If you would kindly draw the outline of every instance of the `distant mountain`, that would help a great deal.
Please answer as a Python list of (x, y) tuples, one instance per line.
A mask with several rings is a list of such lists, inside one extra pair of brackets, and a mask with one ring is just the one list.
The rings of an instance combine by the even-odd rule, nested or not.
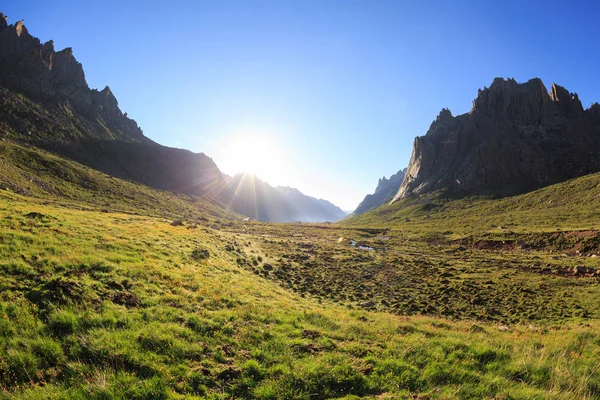
[(223, 179), (219, 170), (213, 161), (206, 155), (160, 145), (145, 137), (136, 122), (120, 111), (116, 98), (108, 87), (100, 91), (88, 87), (81, 63), (76, 61), (70, 48), (55, 52), (52, 40), (43, 44), (29, 33), (22, 21), (9, 26), (5, 15), (0, 12), (0, 138), (42, 148), (72, 159), (108, 174), (135, 181), (157, 188), (194, 194), (205, 194), (223, 185)]
[(294, 205), (297, 217), (295, 220), (306, 222), (338, 221), (347, 215), (338, 207), (326, 200), (320, 199), (305, 195), (298, 190), (294, 188), (278, 186), (275, 189), (281, 193), (287, 201)]
[(336, 215), (341, 219), (345, 217), (350, 213), (344, 210), (327, 200), (323, 199), (316, 199), (320, 205), (330, 212), (331, 213)]
[(526, 192), (557, 182), (595, 172), (600, 171), (600, 105), (596, 102), (585, 111), (577, 95), (553, 83), (549, 93), (539, 78), (520, 84), (513, 79), (496, 78), (490, 87), (480, 90), (469, 113), (454, 117), (449, 110), (443, 109), (430, 127), (426, 135), (415, 138), (412, 156), (404, 179), (394, 199), (417, 196), (442, 189), (453, 195), (492, 195), (503, 196)]
[(384, 177), (380, 179), (374, 193), (367, 195), (354, 211), (351, 215), (359, 215), (365, 213), (365, 212), (391, 201), (399, 189), (405, 174), (406, 168), (399, 171), (388, 179)]
[(287, 187), (273, 187), (253, 175), (247, 174), (239, 174), (228, 180), (226, 187), (219, 193), (219, 198), (237, 212), (257, 220), (267, 222), (293, 222), (297, 221), (308, 222), (336, 221), (344, 217), (345, 213), (329, 202), (302, 194), (299, 190)]

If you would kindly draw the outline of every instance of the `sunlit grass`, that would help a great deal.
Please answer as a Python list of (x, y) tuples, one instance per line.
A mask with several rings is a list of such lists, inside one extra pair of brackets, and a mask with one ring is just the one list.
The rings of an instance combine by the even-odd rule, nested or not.
[[(161, 192), (110, 177), (47, 153), (2, 143), (1, 183), (10, 190), (0, 190), (0, 398), (148, 399), (177, 398), (233, 399), (398, 398), (592, 399), (600, 397), (598, 314), (600, 307), (596, 278), (552, 275), (550, 269), (568, 270), (578, 264), (591, 269), (597, 260), (583, 255), (598, 252), (597, 235), (556, 234), (554, 227), (583, 229), (594, 217), (595, 175), (562, 189), (492, 202), (476, 199), (441, 204), (447, 214), (427, 208), (392, 208), (399, 218), (385, 223), (378, 211), (367, 216), (369, 226), (357, 225), (266, 224), (242, 221), (209, 200)], [(561, 204), (552, 211), (534, 205), (551, 198)], [(349, 245), (340, 236), (377, 249), (369, 252)], [(181, 219), (183, 225), (172, 226), (173, 219)], [(359, 304), (372, 303), (371, 312)], [(510, 246), (493, 248), (503, 241)], [(570, 206), (565, 214), (556, 211)]]
[[(454, 321), (420, 316), (408, 317), (350, 309), (310, 296), (303, 298), (236, 265), (237, 247), (245, 254), (259, 249), (252, 238), (204, 226), (193, 229), (171, 226), (169, 221), (156, 218), (67, 209), (4, 197), (0, 204), (1, 237), (0, 379), (3, 396), (25, 398), (228, 398), (302, 398), (361, 397), (410, 398), (418, 394), (435, 398), (595, 398), (600, 392), (600, 377), (596, 370), (600, 347), (597, 322), (550, 329), (514, 325), (507, 331), (499, 331), (496, 325), (470, 321)], [(195, 261), (190, 255), (198, 247), (209, 251), (209, 259)], [(42, 215), (38, 219), (24, 216), (33, 211)]]

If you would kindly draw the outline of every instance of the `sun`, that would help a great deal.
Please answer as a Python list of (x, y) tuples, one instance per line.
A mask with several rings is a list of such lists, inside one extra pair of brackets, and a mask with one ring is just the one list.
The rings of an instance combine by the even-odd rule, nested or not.
[(228, 174), (247, 173), (255, 175), (259, 178), (273, 184), (279, 184), (285, 177), (285, 164), (283, 161), (283, 153), (281, 147), (271, 138), (265, 135), (257, 134), (242, 134), (229, 141), (224, 147), (222, 153), (221, 169)]

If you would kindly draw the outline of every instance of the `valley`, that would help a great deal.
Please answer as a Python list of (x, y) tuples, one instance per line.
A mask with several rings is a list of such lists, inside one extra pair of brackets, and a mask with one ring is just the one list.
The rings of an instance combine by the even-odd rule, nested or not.
[[(154, 52), (145, 62), (144, 91), (132, 84), (142, 114), (169, 131), (161, 133), (176, 147), (180, 139), (225, 152), (229, 163), (245, 171), (224, 173), (209, 155), (156, 143), (120, 108), (111, 88), (91, 89), (71, 47), (56, 51), (52, 39), (43, 43), (29, 33), (22, 20), (11, 24), (0, 12), (0, 399), (211, 399), (348, 399), (600, 399), (600, 158), (600, 104), (583, 107), (578, 95), (552, 82), (549, 92), (538, 77), (519, 84), (514, 78), (496, 78), (478, 91), (470, 111), (456, 116), (444, 107), (424, 135), (415, 137), (409, 164), (386, 178), (349, 213), (329, 201), (290, 186), (270, 183), (249, 172), (259, 170), (296, 181), (351, 205), (356, 193), (347, 187), (369, 178), (385, 154), (398, 155), (388, 127), (423, 117), (407, 111), (420, 95), (402, 87), (411, 97), (383, 100), (371, 80), (379, 71), (371, 72), (364, 87), (351, 77), (338, 98), (367, 95), (362, 106), (336, 108), (325, 94), (332, 81), (352, 70), (353, 61), (329, 70), (320, 64), (336, 52), (328, 48), (311, 69), (295, 65), (298, 54), (292, 45), (294, 66), (280, 69), (259, 51), (253, 63), (224, 62), (205, 74), (206, 99), (192, 88), (202, 66), (225, 54), (250, 57), (272, 38), (285, 40), (273, 48), (282, 53), (287, 35), (258, 34), (260, 47), (227, 48), (227, 42), (254, 37), (207, 23), (215, 41), (193, 38), (198, 21), (213, 11), (200, 7), (197, 14), (177, 11), (177, 40), (146, 41)], [(296, 155), (263, 138), (286, 139), (282, 128), (269, 135), (251, 127), (265, 109), (264, 127), (287, 119)], [(185, 72), (182, 59), (207, 43), (210, 51)], [(92, 56), (95, 74), (108, 66), (100, 52)], [(156, 62), (167, 91), (148, 77)], [(255, 84), (259, 69), (269, 66), (269, 81)], [(304, 97), (295, 108), (276, 108), (295, 96)], [(286, 90), (265, 84), (284, 76)], [(174, 102), (179, 117), (164, 121)], [(316, 74), (289, 84), (306, 69)], [(380, 115), (374, 110), (385, 102), (394, 105)], [(173, 51), (166, 56), (154, 51), (155, 44)], [(328, 118), (309, 118), (311, 106)], [(164, 102), (156, 109), (148, 106), (156, 97)], [(427, 80), (443, 99), (452, 98)], [(164, 72), (175, 58), (178, 71)], [(253, 107), (234, 109), (247, 98)], [(225, 122), (202, 124), (217, 115)], [(112, 40), (111, 49), (131, 34)], [(249, 119), (238, 126), (234, 121), (239, 115)], [(178, 23), (192, 14), (193, 24)], [(367, 150), (375, 142), (383, 149)], [(306, 21), (315, 21), (311, 8)]]
[[(189, 212), (190, 198), (163, 208), (127, 210), (127, 197), (118, 198), (109, 192), (72, 186), (103, 204), (110, 195), (111, 211), (73, 196), (26, 195), (0, 190), (0, 277), (1, 396), (9, 398), (215, 398), (457, 398), (595, 398), (600, 392), (600, 377), (594, 368), (600, 348), (597, 319), (600, 315), (598, 265), (598, 232), (578, 222), (594, 216), (565, 218), (560, 232), (525, 222), (516, 214), (498, 215), (494, 223), (510, 226), (511, 231), (490, 225), (485, 218), (478, 227), (466, 219), (462, 225), (442, 225), (443, 214), (417, 212), (390, 227), (371, 227), (350, 221), (342, 224), (279, 224), (242, 221), (242, 217), (204, 213), (202, 219)], [(600, 177), (594, 175), (514, 198), (444, 203), (456, 213), (473, 212), (473, 207), (495, 207), (494, 202), (526, 202), (531, 195), (546, 199), (549, 193), (580, 190)], [(128, 188), (127, 184), (113, 177), (117, 187)], [(575, 266), (585, 266), (585, 271), (572, 273)], [(161, 192), (149, 190), (148, 195), (159, 197)], [(547, 209), (539, 207), (540, 221)]]

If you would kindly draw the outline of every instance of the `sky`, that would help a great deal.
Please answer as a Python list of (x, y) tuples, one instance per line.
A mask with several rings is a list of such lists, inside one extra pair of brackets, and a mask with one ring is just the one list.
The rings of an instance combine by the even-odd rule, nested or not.
[(600, 23), (600, 4), (596, 1), (501, 1), (304, 0), (96, 1), (4, 0), (0, 8), (12, 23), (23, 19), (30, 33), (44, 42), (53, 38), (56, 50), (72, 47), (91, 87), (101, 89), (108, 85), (117, 97), (121, 110), (137, 121), (147, 136), (160, 144), (206, 153), (227, 175), (249, 170), (273, 185), (291, 186), (315, 197), (324, 198), (346, 210), (353, 210), (366, 194), (373, 192), (380, 177), (387, 177), (408, 165), (415, 136), (423, 136), (442, 108), (449, 108), (455, 116), (469, 111), (479, 88), (488, 87), (495, 77), (511, 77), (521, 82), (540, 76), (548, 89), (553, 81), (578, 94), (585, 108), (600, 98)]

